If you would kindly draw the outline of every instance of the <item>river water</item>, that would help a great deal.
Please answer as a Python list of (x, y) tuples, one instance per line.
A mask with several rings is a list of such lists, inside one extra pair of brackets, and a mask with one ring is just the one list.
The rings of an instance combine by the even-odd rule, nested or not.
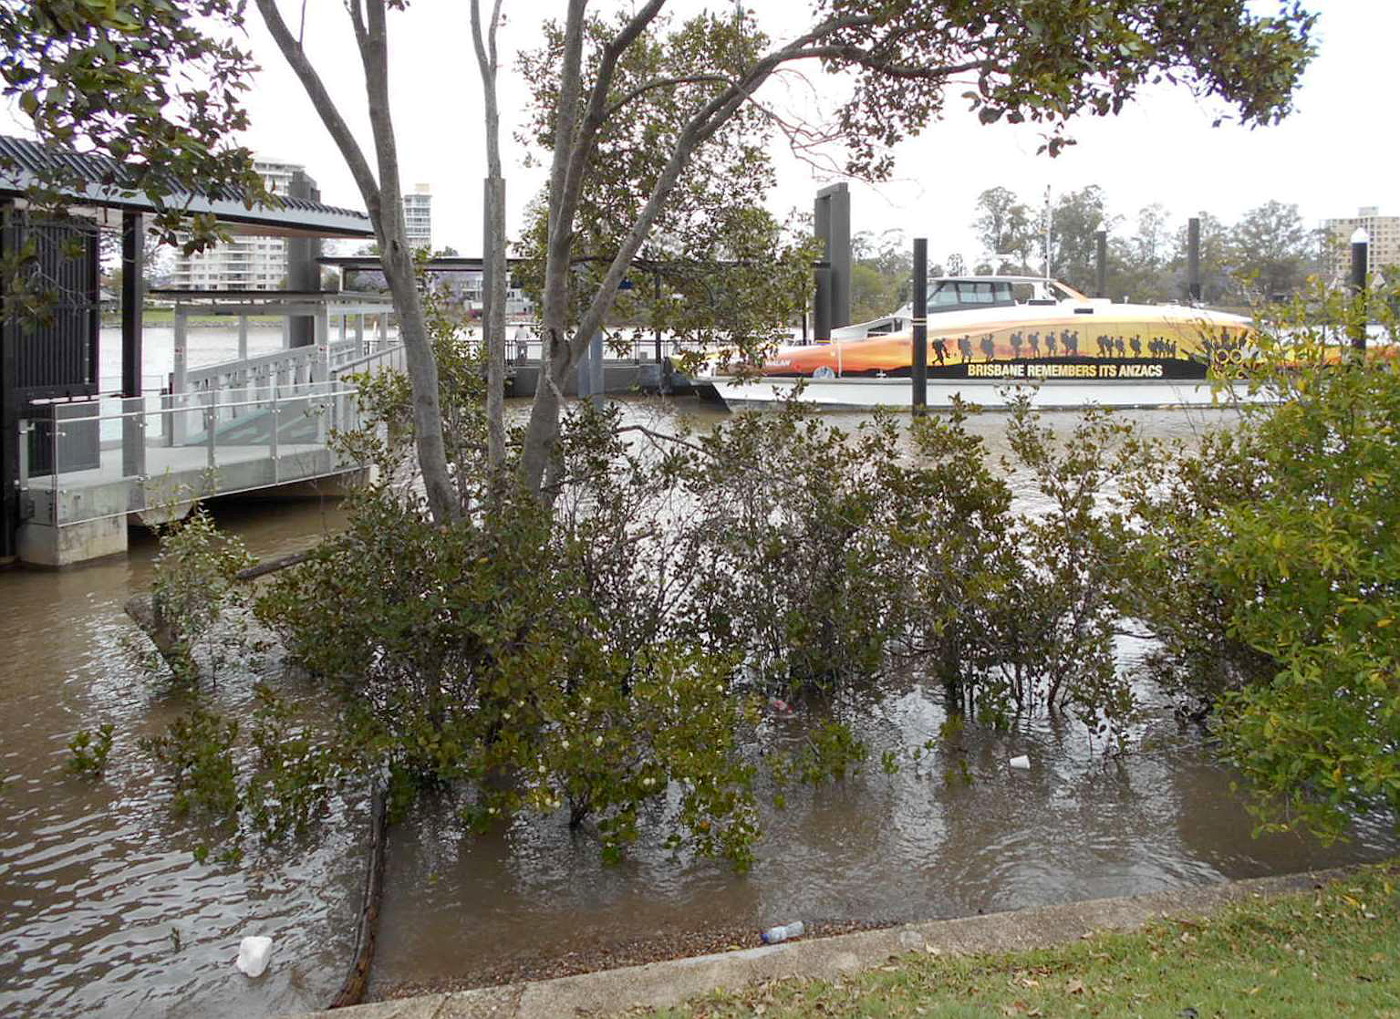
[[(588, 832), (571, 834), (563, 818), (524, 821), (483, 838), (466, 835), (447, 811), (426, 811), (393, 829), (375, 979), (380, 990), (447, 979), (486, 980), (524, 962), (655, 941), (706, 928), (756, 929), (776, 922), (895, 922), (1161, 889), (1375, 858), (1397, 852), (1397, 840), (1384, 823), (1361, 823), (1351, 842), (1329, 848), (1292, 835), (1256, 839), (1227, 770), (1212, 763), (1196, 730), (1182, 729), (1159, 707), (1134, 732), (1135, 752), (1107, 760), (1079, 734), (1036, 723), (999, 735), (968, 728), (958, 749), (971, 781), (945, 783), (941, 765), (887, 776), (877, 768), (841, 784), (791, 794), (785, 811), (766, 811), (759, 862), (743, 877), (716, 863), (673, 856), (648, 837), (622, 866), (605, 867)], [(148, 582), (154, 542), (139, 539), (128, 557), (61, 572), (16, 571), (0, 574), (0, 776), (0, 1016), (252, 1016), (322, 1007), (338, 985), (351, 947), (363, 861), (363, 805), (338, 810), (320, 843), (277, 858), (252, 854), (239, 869), (192, 860), (193, 838), (171, 821), (151, 768), (128, 734), (154, 732), (181, 707), (152, 690), (137, 668), (121, 603)], [(223, 507), (220, 521), (262, 556), (300, 549), (342, 524), (337, 504), (312, 502)], [(943, 716), (935, 693), (912, 685), (892, 692), (861, 725), (873, 748), (919, 743), (936, 732)], [(105, 780), (97, 783), (65, 775), (66, 742), (76, 730), (111, 721), (120, 733)], [(273, 968), (260, 980), (246, 980), (231, 965), (240, 937), (253, 932), (275, 938)], [(1221, 421), (1220, 412), (1130, 412), (1156, 435), (1187, 435)], [(217, 694), (228, 705), (246, 701), (248, 678), (230, 675)], [(808, 718), (773, 719), (776, 739), (800, 739)], [(1004, 419), (988, 415), (974, 423), (996, 446)], [(699, 410), (692, 402), (654, 410), (663, 419)], [(1005, 762), (1019, 753), (1031, 756), (1030, 772), (1011, 771)], [(1138, 649), (1122, 645), (1126, 665)]]

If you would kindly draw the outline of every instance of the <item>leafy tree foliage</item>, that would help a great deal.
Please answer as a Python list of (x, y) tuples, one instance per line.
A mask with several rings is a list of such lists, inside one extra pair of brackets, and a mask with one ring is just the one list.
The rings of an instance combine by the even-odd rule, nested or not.
[[(1400, 608), (1400, 560), (1390, 536), (1397, 528), (1394, 466), (1400, 429), (1400, 374), (1390, 356), (1362, 357), (1345, 345), (1366, 314), (1348, 295), (1332, 292), (1283, 310), (1260, 343), (1260, 363), (1252, 369), (1252, 385), (1280, 401), (1246, 409), (1246, 421), (1235, 433), (1211, 438), (1196, 456), (1180, 456), (1140, 479), (1136, 497), (1143, 528), (1137, 542), (1138, 610), (1161, 640), (1164, 662), (1186, 689), (1220, 705), (1219, 728), (1226, 750), (1252, 784), (1261, 816), (1271, 824), (1339, 834), (1355, 809), (1400, 808), (1400, 678), (1395, 621)], [(1369, 302), (1392, 343), (1396, 332), (1393, 292)]]
[[(669, 32), (657, 29), (665, 0), (652, 0), (612, 23), (588, 18), (585, 3), (575, 2), (533, 69), (540, 112), (538, 137), (552, 152), (542, 306), (546, 360), (519, 466), (528, 488), (539, 490), (558, 431), (560, 383), (607, 317), (629, 265), (690, 177), (692, 159), (731, 123), (752, 113), (751, 98), (778, 69), (802, 60), (820, 60), (827, 70), (853, 72), (854, 90), (838, 116), (852, 171), (879, 176), (890, 171), (893, 145), (941, 115), (951, 82), (974, 79), (977, 87), (963, 94), (983, 122), (1036, 120), (1052, 127), (1046, 146), (1053, 154), (1067, 141), (1060, 128), (1075, 113), (1113, 114), (1154, 74), (1182, 81), (1236, 109), (1244, 123), (1268, 123), (1286, 113), (1296, 81), (1312, 52), (1308, 37), (1314, 18), (1294, 4), (1272, 17), (1255, 16), (1240, 2), (1116, 0), (1089, 8), (1068, 0), (1025, 6), (980, 1), (948, 7), (894, 0), (873, 5), (853, 0), (821, 0), (813, 23), (786, 43), (769, 46), (741, 13), (728, 20), (704, 14)], [(593, 224), (579, 218), (602, 147), (611, 137), (655, 131), (654, 176), (633, 174), (654, 184), (635, 195), (635, 217), (618, 217), (609, 246), (616, 252), (582, 306), (571, 289), (576, 243)], [(621, 86), (634, 51), (649, 52), (660, 45), (662, 54), (682, 44), (707, 59), (686, 65), (683, 52), (670, 55), (691, 73), (662, 74), (628, 88)], [(638, 103), (669, 111), (669, 120), (633, 115)]]
[[(123, 0), (104, 4), (71, 0), (5, 0), (0, 5), (0, 75), (4, 95), (29, 119), (40, 141), (108, 156), (118, 163), (103, 183), (141, 192), (162, 211), (155, 221), (165, 240), (189, 237), (187, 247), (198, 248), (218, 238), (211, 217), (183, 218), (179, 204), (167, 204), (173, 193), (217, 193), (231, 187), (253, 199), (266, 197), (261, 178), (253, 172), (251, 153), (232, 139), (249, 124), (240, 100), (253, 66), (249, 55), (217, 32), (241, 25), (243, 4), (234, 0)], [(56, 192), (87, 184), (56, 164), (35, 195), (45, 207), (62, 207)]]
[[(846, 143), (850, 168), (876, 177), (889, 172), (893, 143), (923, 129), (943, 112), (950, 83), (975, 81), (963, 96), (982, 121), (1033, 121), (1049, 125), (1051, 154), (1068, 142), (1061, 128), (1075, 113), (1114, 114), (1146, 81), (1165, 76), (1219, 102), (1247, 124), (1266, 124), (1288, 113), (1293, 89), (1311, 55), (1312, 16), (1295, 3), (1270, 16), (1253, 14), (1242, 0), (1110, 0), (1087, 9), (1079, 0), (1049, 0), (1029, 6), (979, 0), (949, 7), (898, 1), (818, 0), (811, 20), (784, 43), (770, 44), (739, 9), (732, 18), (703, 13), (672, 28), (661, 17), (667, 0), (649, 0), (622, 16), (591, 15), (586, 0), (571, 0), (561, 25), (546, 30), (546, 45), (523, 66), (536, 87), (537, 112), (531, 135), (550, 153), (550, 183), (542, 203), (541, 292), (545, 363), (516, 470), (538, 495), (558, 445), (562, 381), (612, 313), (619, 289), (647, 242), (685, 246), (687, 224), (698, 227), (706, 157), (728, 171), (731, 189), (766, 175), (749, 140), (766, 113), (753, 99), (778, 70), (807, 60), (854, 77), (854, 89), (833, 126)], [(101, 130), (111, 109), (118, 146), (154, 145), (148, 165), (183, 165), (242, 124), (230, 101), (245, 58), (192, 32), (197, 16), (238, 24), (243, 5), (204, 0), (191, 4), (5, 5), (2, 29), (22, 58), (7, 65), (7, 84), (53, 131)], [(273, 0), (256, 0), (260, 14), (346, 160), (375, 226), (410, 365), (418, 458), (435, 518), (450, 520), (456, 503), (443, 447), (437, 380), (403, 229), (397, 150), (388, 94), (388, 12), (407, 6), (394, 0), (354, 0), (346, 5), (365, 75), (374, 145), (372, 164)], [(219, 88), (160, 90), (149, 82), (184, 81), (184, 65), (204, 62)], [(586, 288), (573, 283), (582, 248), (602, 252)], [(193, 111), (174, 136), (150, 118), (171, 108)], [(492, 446), (499, 460), (500, 428), (492, 428)]]
[[(1095, 184), (1059, 196), (1050, 214), (1051, 273), (1086, 293), (1093, 291), (1096, 273), (1096, 236), (1099, 231), (1110, 228), (1113, 224), (1107, 215), (1103, 190)], [(1044, 230), (1044, 211), (1042, 211), (1040, 230)]]
[(1167, 209), (1155, 203), (1138, 211), (1136, 232), (1125, 238), (1114, 238), (1111, 247), (1111, 267), (1109, 273), (1109, 297), (1115, 294), (1139, 296), (1171, 294), (1176, 284), (1171, 261), (1173, 255)]
[(1317, 245), (1303, 224), (1296, 205), (1271, 200), (1245, 214), (1234, 230), (1237, 256), (1236, 274), (1256, 293), (1266, 300), (1278, 295), (1292, 294), (1301, 288), (1308, 268), (1314, 263)]
[[(855, 322), (866, 321), (889, 314), (909, 303), (912, 298), (912, 247), (903, 231), (889, 230), (877, 237), (867, 231), (858, 232), (852, 239), (852, 317)], [(929, 266), (930, 276), (942, 275), (942, 265)]]
[[(1139, 209), (1132, 234), (1119, 231), (1122, 218), (1110, 212), (1102, 189), (1093, 185), (1061, 195), (1051, 213), (1052, 273), (1087, 293), (1093, 289), (1096, 272), (1096, 232), (1108, 231), (1107, 295), (1110, 299), (1157, 302), (1185, 300), (1187, 293), (1187, 226), (1173, 229), (1171, 215), (1158, 203)], [(1304, 229), (1295, 207), (1272, 200), (1248, 212), (1231, 227), (1208, 213), (1200, 213), (1201, 229), (1200, 265), (1203, 301), (1247, 305), (1300, 292), (1308, 276), (1319, 271), (1322, 245), (1313, 232)], [(1030, 269), (1036, 272), (1044, 226), (1044, 209), (1035, 214), (1035, 224), (1022, 226), (1022, 218), (1031, 216), (1028, 206), (1006, 188), (992, 188), (979, 197), (979, 216), (972, 222), (985, 247), (993, 243), (1007, 243), (1021, 231)]]
[(999, 186), (982, 191), (977, 200), (978, 217), (973, 224), (984, 252), (990, 260), (994, 271), (1024, 273), (1029, 271), (1038, 242), (1034, 213), (1007, 188)]

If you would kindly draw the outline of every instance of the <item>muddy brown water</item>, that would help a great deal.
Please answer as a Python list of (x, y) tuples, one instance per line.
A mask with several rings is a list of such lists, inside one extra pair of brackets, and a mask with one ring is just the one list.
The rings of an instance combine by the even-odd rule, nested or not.
[[(766, 809), (758, 863), (743, 877), (719, 863), (672, 855), (651, 829), (626, 863), (605, 867), (589, 832), (571, 833), (562, 818), (528, 819), (479, 839), (463, 832), (449, 810), (425, 810), (392, 831), (376, 976), (378, 988), (477, 978), (531, 960), (542, 964), (573, 952), (672, 939), (703, 928), (753, 929), (779, 922), (896, 922), (1148, 891), (1378, 858), (1398, 851), (1393, 829), (1382, 819), (1358, 823), (1352, 841), (1329, 848), (1296, 836), (1252, 838), (1252, 820), (1196, 730), (1180, 728), (1146, 690), (1150, 707), (1127, 755), (1107, 760), (1078, 733), (1035, 722), (1001, 734), (968, 728), (960, 744), (971, 782), (944, 782), (942, 762), (886, 776), (876, 767), (842, 783), (792, 794), (784, 811)], [(339, 809), (319, 842), (290, 856), (252, 854), (239, 869), (193, 861), (191, 836), (169, 818), (158, 779), (128, 733), (152, 732), (180, 707), (154, 692), (135, 665), (121, 603), (147, 583), (155, 543), (145, 539), (126, 558), (60, 572), (12, 571), (0, 575), (0, 817), (0, 1016), (255, 1016), (322, 1007), (342, 978), (358, 904), (364, 818), (359, 804)], [(300, 549), (343, 523), (337, 504), (310, 502), (224, 507), (219, 518), (260, 556)], [(944, 720), (936, 692), (910, 684), (888, 695), (860, 724), (874, 751), (929, 738)], [(121, 732), (105, 780), (97, 784), (65, 775), (66, 742), (75, 731), (110, 720)], [(254, 932), (274, 937), (273, 967), (256, 982), (242, 977), (231, 964), (241, 937)], [(1216, 422), (1206, 413), (1136, 412), (1153, 433), (1189, 435)], [(769, 721), (775, 741), (798, 740), (811, 720), (800, 715)], [(226, 703), (246, 697), (247, 677), (230, 675), (219, 690)], [(989, 415), (974, 424), (996, 444), (1003, 420)], [(1006, 761), (1022, 753), (1032, 758), (1031, 771), (1011, 771)], [(1126, 640), (1121, 649), (1125, 668), (1142, 649)]]

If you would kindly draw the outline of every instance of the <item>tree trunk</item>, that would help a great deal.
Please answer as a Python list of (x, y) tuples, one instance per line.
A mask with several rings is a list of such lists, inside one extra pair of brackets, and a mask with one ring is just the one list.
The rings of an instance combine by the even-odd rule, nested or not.
[(488, 174), (485, 182), (483, 232), (484, 282), (483, 337), (487, 352), (487, 382), (486, 403), (488, 463), (493, 470), (499, 469), (505, 458), (504, 397), (505, 375), (505, 313), (508, 276), (506, 253), (505, 204), (505, 181), (502, 175), (500, 152), (496, 33), (500, 20), (501, 0), (494, 1), (489, 28), (483, 40), (478, 0), (471, 0), (471, 27), (483, 88)]
[(487, 178), (485, 186), (484, 258), (486, 263), (483, 332), (487, 353), (487, 376), (486, 405), (488, 462), (493, 470), (499, 469), (505, 460), (504, 392), (505, 384), (505, 319), (508, 276), (505, 229), (505, 180), (497, 174)]
[[(460, 502), (449, 471), (442, 428), (438, 374), (434, 355), (428, 335), (416, 278), (406, 243), (395, 243), (391, 248), (381, 248), (381, 261), (400, 321), (400, 338), (404, 345), (406, 362), (412, 393), (415, 446), (430, 510), (435, 521), (442, 524), (459, 516)], [(398, 217), (402, 230), (402, 210), (400, 205)]]
[(148, 637), (172, 671), (178, 675), (183, 674), (189, 663), (189, 652), (185, 642), (177, 627), (165, 617), (152, 594), (139, 594), (131, 597), (124, 605), (125, 612)]
[(255, 0), (263, 20), (343, 156), (365, 202), (380, 248), (381, 264), (393, 298), (412, 391), (416, 450), (430, 510), (437, 523), (445, 523), (459, 516), (459, 502), (451, 478), (443, 442), (437, 371), (408, 247), (398, 172), (396, 143), (389, 102), (385, 0), (347, 4), (364, 71), (378, 172), (377, 177), (320, 77), (281, 16), (275, 0)]
[(544, 359), (520, 462), (524, 484), (547, 501), (541, 486), (557, 443), (563, 381), (595, 333), (602, 328), (627, 271), (680, 180), (695, 151), (726, 123), (773, 71), (811, 41), (812, 34), (766, 56), (689, 118), (636, 220), (620, 240), (618, 250), (570, 336), (567, 329), (570, 310), (569, 291), (575, 220), (589, 164), (596, 154), (599, 129), (609, 116), (609, 91), (618, 58), (634, 42), (663, 6), (663, 0), (650, 0), (604, 48), (595, 79), (583, 106), (581, 55), (584, 26), (584, 0), (572, 0), (565, 32), (555, 126), (543, 297)]

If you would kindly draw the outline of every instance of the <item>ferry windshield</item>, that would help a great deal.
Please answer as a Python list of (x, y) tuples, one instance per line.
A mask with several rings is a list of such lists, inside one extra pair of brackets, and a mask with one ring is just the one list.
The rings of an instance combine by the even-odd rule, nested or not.
[(975, 307), (1006, 306), (1015, 304), (1010, 282), (999, 280), (942, 280), (937, 282), (928, 299), (928, 311), (933, 312)]

